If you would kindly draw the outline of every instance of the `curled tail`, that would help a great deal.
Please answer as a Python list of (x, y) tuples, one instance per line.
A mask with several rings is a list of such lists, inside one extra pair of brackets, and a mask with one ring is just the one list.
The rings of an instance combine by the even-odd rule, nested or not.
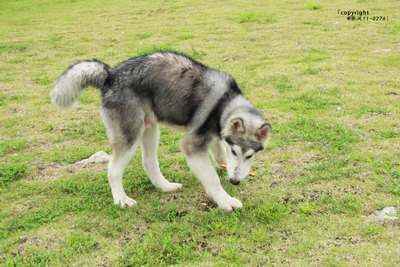
[(102, 88), (109, 74), (110, 68), (108, 65), (97, 60), (89, 60), (85, 61), (81, 61), (69, 67), (58, 79), (50, 94), (51, 98), (53, 104), (61, 108), (67, 108), (72, 106), (78, 99), (84, 88), (89, 86), (93, 86), (98, 88)]

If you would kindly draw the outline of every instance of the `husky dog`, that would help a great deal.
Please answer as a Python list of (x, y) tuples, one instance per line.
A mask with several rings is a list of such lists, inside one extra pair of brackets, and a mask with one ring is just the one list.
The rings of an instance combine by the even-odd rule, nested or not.
[(180, 144), (190, 169), (202, 184), (207, 195), (222, 209), (230, 211), (242, 207), (242, 203), (237, 199), (230, 196), (222, 187), (218, 176), (208, 156), (209, 150), (217, 164), (227, 163), (228, 177), (231, 183), (236, 185), (248, 176), (254, 155), (265, 147), (272, 131), (271, 126), (242, 94), (235, 80), (227, 73), (210, 68), (182, 54), (171, 52), (156, 52), (152, 54), (131, 58), (113, 68), (97, 60), (89, 60), (81, 61), (71, 66), (60, 76), (51, 92), (52, 103), (61, 108), (68, 108), (76, 102), (85, 87), (93, 86), (101, 90), (101, 114), (113, 152), (108, 167), (108, 177), (114, 202), (124, 207), (135, 205), (136, 201), (127, 196), (123, 188), (122, 179), (125, 168), (134, 154), (137, 147), (141, 145), (143, 166), (153, 185), (164, 192), (182, 189), (182, 184), (169, 182), (160, 171), (157, 156), (157, 149), (159, 141), (159, 123), (163, 123), (186, 130)]

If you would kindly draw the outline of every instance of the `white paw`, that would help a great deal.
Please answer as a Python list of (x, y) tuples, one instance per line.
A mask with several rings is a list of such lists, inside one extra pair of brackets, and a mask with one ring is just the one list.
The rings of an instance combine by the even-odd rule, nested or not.
[(183, 188), (183, 185), (179, 183), (169, 183), (167, 184), (162, 185), (164, 186), (160, 186), (161, 191), (164, 192), (171, 192), (179, 190)]
[(214, 201), (217, 203), (218, 207), (222, 209), (227, 211), (231, 211), (234, 209), (242, 208), (242, 202), (237, 199), (232, 197), (227, 194), (224, 196), (215, 198)]
[(121, 205), (122, 208), (128, 207), (132, 207), (134, 205), (138, 203), (133, 199), (128, 197), (129, 196), (125, 196), (127, 195), (119, 197), (115, 199), (114, 200), (114, 204), (119, 205)]

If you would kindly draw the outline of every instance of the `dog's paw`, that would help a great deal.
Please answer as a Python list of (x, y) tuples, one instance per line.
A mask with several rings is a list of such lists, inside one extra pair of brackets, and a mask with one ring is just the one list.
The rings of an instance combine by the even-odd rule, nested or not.
[(171, 192), (179, 190), (183, 188), (183, 185), (179, 183), (170, 183), (166, 184), (160, 187), (160, 190), (163, 192)]
[(217, 198), (214, 200), (217, 204), (219, 208), (227, 211), (231, 211), (235, 209), (242, 208), (242, 204), (241, 201), (235, 198), (228, 195), (226, 195), (226, 196), (218, 198)]
[(126, 196), (122, 196), (116, 199), (114, 199), (114, 204), (119, 205), (123, 208), (127, 207), (131, 207), (137, 203), (134, 199), (130, 198), (129, 197), (125, 195)]

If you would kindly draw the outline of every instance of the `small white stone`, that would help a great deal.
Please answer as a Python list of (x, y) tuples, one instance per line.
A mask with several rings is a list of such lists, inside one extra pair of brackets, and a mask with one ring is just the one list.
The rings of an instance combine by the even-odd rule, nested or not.
[(109, 162), (111, 158), (112, 157), (105, 152), (103, 151), (99, 151), (97, 152), (88, 158), (80, 161), (76, 162), (76, 164), (85, 164), (83, 165), (90, 163), (100, 163)]
[(385, 208), (381, 210), (375, 211), (369, 216), (369, 221), (373, 222), (377, 222), (383, 224), (389, 223), (390, 222), (394, 222), (398, 221), (399, 217), (398, 213), (397, 212), (397, 208), (395, 207), (389, 206), (391, 207), (385, 207)]

